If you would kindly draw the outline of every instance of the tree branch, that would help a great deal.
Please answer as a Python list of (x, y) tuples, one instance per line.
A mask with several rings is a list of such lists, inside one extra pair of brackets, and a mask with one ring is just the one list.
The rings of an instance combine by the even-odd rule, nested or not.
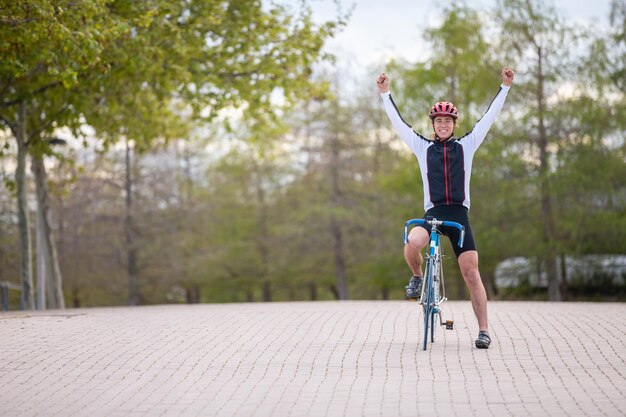
[(6, 92), (12, 84), (12, 77), (7, 77), (5, 81), (1, 91), (0, 92), (0, 97), (3, 97)]
[(32, 18), (20, 20), (3, 17), (4, 18), (0, 18), (0, 24), (6, 24), (12, 26), (17, 26), (22, 24), (26, 24), (37, 20), (39, 19)]
[[(43, 86), (36, 90), (30, 93), (31, 96), (37, 95), (62, 84), (61, 81), (59, 81)], [(14, 105), (18, 103), (23, 100), (23, 97), (20, 97), (13, 100), (11, 100), (0, 103), (0, 107), (9, 107)]]
[(66, 111), (66, 108), (63, 108), (48, 118), (47, 119), (47, 123), (42, 124), (38, 129), (34, 131), (28, 136), (28, 140), (27, 143), (29, 143), (36, 138), (40, 137), (41, 132), (45, 131), (48, 128), (59, 119), (57, 118)]
[(17, 126), (5, 117), (2, 115), (0, 115), (0, 121), (4, 122), (9, 128), (15, 137), (16, 135), (17, 137)]

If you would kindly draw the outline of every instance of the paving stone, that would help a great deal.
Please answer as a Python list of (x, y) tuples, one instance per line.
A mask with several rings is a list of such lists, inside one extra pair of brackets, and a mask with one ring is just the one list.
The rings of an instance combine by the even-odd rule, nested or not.
[(489, 302), (490, 330), (493, 341), (490, 350), (478, 350), (473, 345), (478, 328), (469, 302), (447, 301), (443, 310), (445, 319), (455, 319), (455, 330), (437, 329), (436, 341), (423, 352), (420, 340), (423, 323), (418, 304), (398, 301), (350, 301), (159, 306), (0, 313), (0, 416), (244, 416), (248, 417), (393, 416), (626, 416), (626, 303), (596, 303)]

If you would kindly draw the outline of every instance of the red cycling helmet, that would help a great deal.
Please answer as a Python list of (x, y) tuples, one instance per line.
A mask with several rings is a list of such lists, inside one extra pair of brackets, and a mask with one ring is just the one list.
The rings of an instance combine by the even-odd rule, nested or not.
[(456, 108), (452, 103), (448, 102), (439, 102), (432, 106), (429, 116), (433, 121), (435, 117), (451, 117), (456, 121), (458, 117), (458, 112)]

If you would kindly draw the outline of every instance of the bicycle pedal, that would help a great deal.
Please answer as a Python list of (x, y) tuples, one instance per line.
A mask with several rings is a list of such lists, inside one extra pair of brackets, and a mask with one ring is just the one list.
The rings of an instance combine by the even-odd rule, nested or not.
[(446, 330), (453, 330), (453, 326), (454, 324), (453, 320), (446, 320), (445, 324), (446, 326)]

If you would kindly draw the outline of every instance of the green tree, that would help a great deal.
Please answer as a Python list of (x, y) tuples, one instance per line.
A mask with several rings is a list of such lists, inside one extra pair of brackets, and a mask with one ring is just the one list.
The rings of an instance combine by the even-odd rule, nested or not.
[(551, 5), (530, 0), (519, 1), (503, 0), (498, 3), (496, 20), (503, 32), (500, 48), (525, 76), (517, 87), (518, 95), (515, 121), (511, 120), (508, 126), (511, 137), (518, 143), (513, 146), (525, 160), (531, 180), (528, 184), (527, 198), (535, 202), (537, 209), (530, 211), (536, 220), (529, 223), (528, 231), (534, 230), (539, 233), (527, 233), (536, 243), (528, 252), (538, 258), (542, 269), (547, 273), (549, 300), (563, 300), (566, 282), (562, 265), (567, 253), (580, 253), (581, 243), (585, 241), (584, 218), (597, 211), (587, 204), (595, 200), (594, 191), (580, 189), (587, 180), (581, 180), (581, 174), (598, 186), (599, 196), (611, 195), (619, 170), (611, 169), (604, 178), (596, 172), (588, 172), (588, 163), (613, 165), (612, 156), (604, 142), (615, 130), (615, 119), (610, 118), (611, 106), (596, 104), (589, 94), (603, 94), (599, 84), (589, 84), (589, 78), (597, 81), (604, 76), (597, 70), (592, 78), (578, 63), (584, 60), (585, 40), (589, 35), (568, 25)]
[[(2, 5), (1, 50), (0, 120), (11, 129), (18, 144), (17, 190), (22, 247), (22, 282), (25, 308), (32, 306), (32, 281), (28, 219), (25, 207), (25, 156), (28, 151), (27, 118), (29, 114), (46, 123), (31, 126), (32, 139), (61, 126), (70, 126), (76, 131), (85, 120), (111, 143), (124, 138), (134, 140), (139, 147), (148, 146), (154, 126), (151, 122), (172, 120), (163, 114), (172, 114), (172, 99), (183, 100), (199, 115), (206, 113), (211, 117), (227, 106), (244, 106), (247, 115), (274, 114), (275, 109), (269, 97), (280, 88), (288, 104), (305, 91), (312, 64), (322, 58), (321, 49), (324, 42), (338, 27), (337, 21), (315, 26), (305, 3), (297, 16), (286, 6), (263, 7), (260, 1), (219, 2), (117, 1), (64, 2), (43, 0), (18, 3), (8, 2)], [(127, 113), (138, 113), (144, 123), (136, 124)], [(134, 127), (151, 127), (148, 132)]]
[[(56, 89), (67, 89), (76, 84), (78, 73), (94, 69), (99, 53), (100, 43), (108, 33), (118, 34), (119, 27), (112, 25), (102, 32), (97, 29), (104, 26), (106, 12), (104, 4), (93, 2), (82, 4), (54, 4), (48, 1), (16, 2), (5, 1), (0, 8), (2, 12), (0, 31), (0, 71), (2, 82), (0, 89), (0, 120), (12, 133), (17, 143), (18, 152), (17, 157), (16, 182), (21, 249), (21, 261), (20, 274), (22, 285), (22, 303), (24, 308), (33, 308), (34, 300), (28, 215), (26, 205), (25, 175), (28, 146), (45, 132), (53, 129), (55, 123), (65, 124), (70, 111), (65, 107), (57, 108), (58, 100), (48, 100), (56, 106), (52, 108), (40, 108), (38, 104), (47, 102), (39, 97), (49, 94)], [(38, 121), (43, 120), (43, 124), (29, 125), (29, 120)], [(32, 104), (35, 99), (39, 99), (39, 103)]]
[[(626, 128), (626, 86), (623, 75), (626, 71), (626, 41), (624, 23), (626, 16), (626, 3), (613, 0), (609, 19), (610, 25), (606, 33), (594, 31), (584, 33), (584, 53), (576, 72), (576, 92), (560, 105), (561, 124), (566, 127), (566, 139), (559, 141), (557, 155), (559, 167), (555, 175), (557, 204), (560, 213), (558, 230), (563, 231), (560, 245), (565, 252), (573, 256), (592, 254), (623, 254), (626, 250), (625, 218), (626, 210), (626, 144), (622, 135)], [(576, 271), (572, 271), (572, 276), (567, 276), (567, 270), (562, 270), (562, 288), (566, 296), (569, 286), (576, 277)]]

